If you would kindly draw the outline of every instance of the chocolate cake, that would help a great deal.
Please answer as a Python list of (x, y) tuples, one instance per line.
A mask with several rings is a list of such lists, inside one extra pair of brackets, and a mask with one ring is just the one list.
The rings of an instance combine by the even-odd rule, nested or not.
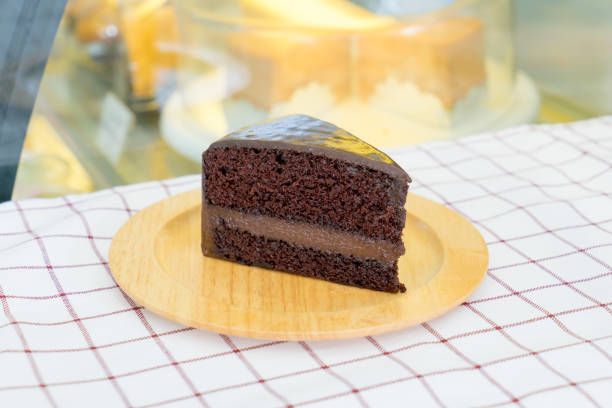
[(358, 287), (389, 292), (405, 292), (405, 287), (398, 280), (397, 260), (404, 252), (402, 233), (406, 217), (404, 206), (410, 177), (386, 155), (349, 133), (329, 123), (305, 115), (293, 115), (251, 126), (230, 134), (212, 144), (203, 154), (202, 247), (203, 255)]

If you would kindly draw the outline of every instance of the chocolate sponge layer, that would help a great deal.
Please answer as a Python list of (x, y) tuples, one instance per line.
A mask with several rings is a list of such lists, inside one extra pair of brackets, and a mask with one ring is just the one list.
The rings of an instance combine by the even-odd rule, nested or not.
[(255, 215), (260, 214), (303, 222), (309, 222), (355, 233), (366, 237), (400, 243), (405, 220), (404, 205), (408, 186), (405, 182), (399, 182), (384, 172), (352, 163), (307, 152), (276, 149), (245, 147), (220, 147), (208, 149), (203, 156), (203, 183), (205, 198), (211, 205), (238, 210)]
[(359, 257), (302, 247), (279, 240), (272, 240), (243, 231), (226, 227), (222, 220), (218, 220), (211, 234), (215, 249), (203, 248), (207, 255), (229, 260), (248, 265), (253, 265), (262, 267), (325, 280), (337, 283), (375, 290), (395, 293), (406, 291), (405, 286), (399, 282), (397, 274), (397, 262), (385, 264), (373, 259), (363, 259)]

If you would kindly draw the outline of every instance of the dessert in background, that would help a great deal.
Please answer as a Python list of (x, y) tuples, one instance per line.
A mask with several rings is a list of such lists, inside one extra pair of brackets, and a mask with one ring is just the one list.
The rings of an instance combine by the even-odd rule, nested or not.
[(121, 30), (126, 46), (130, 76), (130, 81), (133, 97), (143, 100), (153, 99), (167, 83), (171, 82), (172, 72), (177, 66), (178, 54), (176, 48), (178, 33), (173, 9), (167, 1), (136, 1), (130, 0), (123, 2), (121, 17)]
[(222, 136), (254, 122), (294, 114), (306, 114), (335, 124), (373, 145), (387, 148), (496, 130), (534, 120), (539, 104), (537, 89), (527, 75), (516, 71), (511, 29), (511, 4), (507, 1), (446, 2), (445, 8), (438, 2), (381, 2), (365, 0), (309, 0), (286, 3), (280, 0), (186, 0), (175, 3), (179, 28), (179, 40), (187, 52), (203, 60), (197, 67), (181, 59), (178, 72), (178, 89), (170, 97), (162, 113), (161, 127), (164, 138), (175, 149), (199, 163), (200, 146), (207, 146)]
[[(252, 31), (233, 33), (228, 36), (228, 53), (244, 65), (248, 74), (246, 86), (235, 95), (236, 98), (245, 98), (257, 108), (269, 110), (279, 103), (286, 103), (300, 90), (313, 83), (323, 85), (331, 94), (336, 101), (342, 100), (350, 94), (349, 64), (350, 60), (349, 49), (346, 38), (330, 38), (312, 33), (307, 36), (291, 35), (273, 30)], [(234, 77), (229, 79), (235, 81)]]
[[(347, 1), (342, 0), (297, 2), (298, 7), (284, 7), (276, 0), (241, 0), (241, 5), (246, 17), (258, 17), (274, 28), (258, 28), (228, 34), (228, 53), (245, 67), (249, 75), (245, 87), (233, 97), (244, 98), (256, 108), (284, 114), (313, 111), (316, 100), (332, 99), (334, 106), (320, 113), (325, 117), (335, 117), (334, 110), (346, 110), (346, 105), (353, 106), (360, 105), (413, 118), (431, 125), (447, 127), (452, 124), (456, 108), (466, 111), (485, 100), (482, 88), (486, 77), (485, 70), (483, 24), (479, 19), (468, 17), (450, 17), (440, 20), (410, 22), (404, 23), (390, 17), (376, 15)], [(291, 110), (295, 105), (295, 100), (304, 88), (320, 90), (314, 99), (295, 111)], [(289, 27), (280, 30), (275, 24)]]
[(428, 23), (423, 28), (415, 25), (406, 25), (368, 34), (359, 39), (359, 46), (356, 61), (357, 81), (357, 92), (366, 99), (373, 94), (378, 86), (393, 78), (400, 83), (407, 81), (418, 87), (421, 91), (436, 96), (448, 111), (459, 101), (467, 95), (470, 89), (482, 85), (485, 79), (483, 26), (479, 20), (472, 18), (455, 18)]

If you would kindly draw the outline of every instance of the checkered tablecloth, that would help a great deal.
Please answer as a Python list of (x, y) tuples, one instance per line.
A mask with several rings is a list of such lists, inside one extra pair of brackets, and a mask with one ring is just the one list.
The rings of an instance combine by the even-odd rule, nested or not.
[(523, 126), (498, 133), (396, 149), (389, 152), (413, 177), (412, 193), (423, 195), (452, 208), (468, 217), (484, 235), (490, 252), (490, 268), (481, 286), (469, 300), (443, 317), (406, 330), (344, 341), (304, 342), (262, 341), (221, 335), (185, 327), (152, 314), (123, 294), (111, 277), (107, 261), (109, 246), (114, 233), (135, 212), (172, 194), (200, 187), (199, 175), (129, 186), (78, 196), (8, 202), (0, 206), (0, 407), (153, 407), (281, 407), (291, 406), (332, 407), (525, 406), (612, 407), (612, 116), (566, 125)]

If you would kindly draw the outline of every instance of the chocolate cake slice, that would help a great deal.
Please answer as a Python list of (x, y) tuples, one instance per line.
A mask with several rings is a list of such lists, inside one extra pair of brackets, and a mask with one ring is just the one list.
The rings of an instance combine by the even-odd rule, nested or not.
[(404, 292), (405, 288), (398, 278), (397, 260), (404, 252), (402, 233), (406, 217), (404, 206), (410, 178), (393, 160), (370, 145), (332, 124), (305, 115), (294, 115), (254, 125), (228, 135), (211, 145), (203, 154), (202, 247), (204, 255), (358, 287), (389, 292)]

